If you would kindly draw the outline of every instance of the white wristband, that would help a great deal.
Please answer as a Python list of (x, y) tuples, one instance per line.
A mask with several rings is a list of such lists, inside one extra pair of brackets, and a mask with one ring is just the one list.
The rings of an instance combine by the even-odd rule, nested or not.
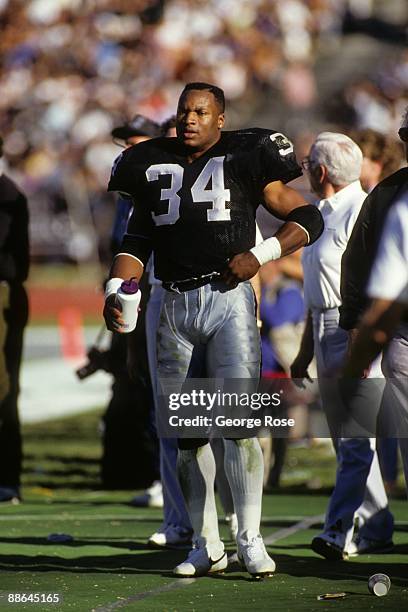
[(261, 266), (262, 265), (270, 261), (278, 259), (281, 257), (281, 246), (279, 240), (275, 237), (271, 237), (250, 249), (250, 252), (255, 256)]
[(124, 279), (116, 277), (108, 280), (106, 284), (105, 291), (105, 301), (111, 294), (116, 294), (122, 283)]

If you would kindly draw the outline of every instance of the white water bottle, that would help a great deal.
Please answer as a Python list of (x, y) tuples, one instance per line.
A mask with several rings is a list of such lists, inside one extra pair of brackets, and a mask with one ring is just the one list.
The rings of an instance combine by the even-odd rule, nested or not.
[(123, 281), (116, 294), (116, 299), (119, 309), (121, 309), (123, 322), (122, 328), (124, 333), (129, 333), (135, 329), (138, 317), (138, 313), (141, 296), (141, 293), (139, 289), (138, 283), (133, 276), (131, 279)]

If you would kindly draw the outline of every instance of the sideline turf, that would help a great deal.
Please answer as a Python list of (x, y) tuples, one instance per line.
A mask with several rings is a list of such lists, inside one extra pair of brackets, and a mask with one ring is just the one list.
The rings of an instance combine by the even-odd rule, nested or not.
[[(318, 532), (318, 526), (294, 533), (268, 547), (277, 564), (277, 574), (273, 578), (256, 582), (235, 566), (221, 576), (197, 579), (186, 585), (171, 576), (169, 570), (184, 557), (185, 552), (155, 551), (145, 548), (145, 540), (161, 523), (161, 510), (134, 509), (126, 505), (131, 493), (98, 491), (98, 459), (100, 448), (97, 432), (99, 412), (25, 428), (24, 436), (27, 456), (24, 477), (24, 503), (18, 506), (2, 505), (0, 517), (0, 592), (62, 593), (63, 604), (47, 605), (10, 605), (0, 598), (0, 610), (94, 610), (195, 611), (254, 610), (298, 611), (405, 610), (408, 603), (408, 514), (406, 501), (393, 501), (392, 506), (399, 523), (395, 538), (396, 554), (370, 556), (348, 562), (327, 563), (309, 550), (310, 539)], [(303, 517), (321, 514), (325, 508), (327, 496), (301, 488), (299, 473), (319, 475), (324, 486), (328, 484), (327, 475), (333, 471), (333, 459), (325, 449), (296, 449), (291, 452), (283, 492), (265, 496), (263, 514), (263, 535), (267, 537), (297, 522)], [(367, 578), (375, 572), (387, 572), (393, 583), (388, 597), (376, 598), (367, 592)], [(46, 542), (47, 534), (64, 531), (75, 539), (66, 545)], [(344, 600), (320, 602), (315, 598), (320, 594), (340, 591), (348, 593)], [(234, 551), (232, 543), (228, 543), (230, 552)], [(225, 525), (221, 531), (226, 536)]]

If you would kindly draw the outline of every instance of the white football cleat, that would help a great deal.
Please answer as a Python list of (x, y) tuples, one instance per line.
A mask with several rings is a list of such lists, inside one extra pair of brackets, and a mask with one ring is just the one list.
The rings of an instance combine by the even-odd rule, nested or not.
[(191, 550), (192, 540), (192, 533), (185, 530), (176, 525), (169, 524), (165, 525), (156, 532), (152, 534), (148, 540), (148, 545), (153, 548), (183, 549)]
[(247, 542), (241, 538), (238, 544), (238, 549), (237, 553), (239, 562), (243, 568), (247, 570), (253, 577), (259, 577), (272, 575), (276, 569), (276, 565), (267, 552), (262, 537), (260, 535), (252, 537)]
[(198, 577), (213, 573), (222, 572), (227, 568), (228, 564), (227, 554), (224, 550), (222, 543), (219, 544), (216, 554), (210, 554), (207, 546), (198, 547), (196, 544), (192, 550), (191, 550), (186, 560), (174, 568), (173, 573), (179, 577)]

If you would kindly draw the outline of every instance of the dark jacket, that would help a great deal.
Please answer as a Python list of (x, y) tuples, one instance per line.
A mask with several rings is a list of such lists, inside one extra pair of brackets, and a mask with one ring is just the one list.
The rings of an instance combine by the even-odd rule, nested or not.
[(14, 283), (21, 283), (27, 280), (29, 265), (28, 209), (27, 201), (24, 195), (11, 180), (3, 173), (0, 177), (0, 280), (6, 281), (11, 285)]
[(399, 170), (379, 183), (376, 187), (368, 196), (364, 202), (345, 251), (342, 258), (341, 273), (341, 292), (342, 304), (340, 308), (340, 325), (343, 329), (348, 330), (356, 327), (362, 314), (366, 308), (368, 303), (366, 288), (373, 263), (375, 259), (386, 216), (391, 206), (396, 200), (398, 195), (408, 187), (408, 167)]

